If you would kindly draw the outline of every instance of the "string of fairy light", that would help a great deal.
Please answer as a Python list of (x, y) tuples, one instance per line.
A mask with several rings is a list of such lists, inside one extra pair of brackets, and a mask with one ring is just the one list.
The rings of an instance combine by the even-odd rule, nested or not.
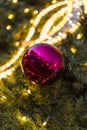
[[(17, 61), (24, 51), (27, 45), (30, 46), (37, 43), (44, 42), (52, 44), (59, 43), (64, 39), (67, 37), (67, 32), (69, 32), (73, 34), (81, 25), (79, 22), (78, 18), (75, 23), (71, 19), (71, 17), (74, 17), (73, 12), (74, 9), (78, 9), (78, 11), (76, 15), (79, 16), (81, 15), (81, 12), (79, 10), (80, 6), (84, 5), (84, 13), (87, 14), (87, 0), (69, 0), (71, 1), (66, 0), (61, 2), (57, 2), (57, 0), (53, 0), (51, 5), (50, 5), (44, 9), (39, 13), (38, 10), (35, 10), (33, 13), (37, 15), (35, 19), (31, 19), (32, 27), (30, 28), (28, 33), (23, 43), (21, 49), (20, 47), (16, 55), (5, 64), (6, 65), (0, 66), (0, 81), (2, 78), (6, 78), (8, 76), (12, 75), (12, 74), (17, 66), (16, 66), (13, 64)], [(42, 18), (48, 14), (50, 12), (59, 7), (64, 6), (62, 5), (66, 5), (67, 6), (54, 13), (53, 14), (45, 23), (42, 28), (41, 32), (38, 38), (33, 42), (31, 40), (35, 33), (36, 29), (39, 25), (40, 22)], [(27, 117), (23, 115), (19, 112), (18, 114), (17, 112), (17, 118), (21, 123), (25, 122), (29, 120), (28, 117)], [(22, 94), (25, 96), (27, 96), (31, 94), (31, 90), (29, 88), (28, 90), (24, 89), (23, 90)], [(4, 102), (7, 100), (7, 97), (4, 95), (3, 94), (0, 100)], [(44, 121), (42, 125), (45, 126), (49, 120), (51, 118), (48, 116), (45, 121)], [(14, 18), (14, 14), (10, 13), (8, 16), (8, 19), (11, 20)], [(73, 54), (76, 53), (77, 49), (73, 47), (72, 46), (71, 51)], [(76, 39), (78, 40), (82, 38), (82, 34), (78, 33)], [(54, 25), (57, 20), (57, 19), (61, 18), (62, 17), (64, 18), (56, 25)], [(10, 24), (6, 26), (6, 29), (9, 30), (13, 27)], [(24, 11), (24, 13), (29, 13), (29, 8), (25, 8)], [(12, 0), (13, 5), (14, 4), (17, 4), (18, 0)], [(83, 64), (80, 64), (87, 67), (87, 63)], [(20, 42), (16, 42), (16, 45), (20, 44), (18, 43)], [(59, 31), (62, 30), (64, 31)], [(67, 30), (66, 28), (67, 26)], [(57, 36), (56, 34), (57, 32)]]
[[(38, 25), (40, 21), (40, 19), (52, 10), (58, 7), (59, 6), (60, 6), (66, 3), (67, 2), (60, 2), (62, 3), (54, 4), (50, 6), (45, 9), (44, 9), (39, 13), (35, 19), (33, 24), (29, 31), (28, 35), (26, 36), (25, 41), (26, 42), (30, 41), (30, 40), (34, 34), (35, 33), (35, 29)], [(14, 64), (19, 57), (23, 52), (25, 47), (25, 45), (19, 49), (17, 54), (7, 63), (1, 67), (0, 68), (0, 72), (2, 72), (6, 70), (8, 68), (13, 64)], [(9, 30), (11, 27), (10, 25), (7, 26)], [(12, 14), (9, 14), (9, 17), (12, 17)]]

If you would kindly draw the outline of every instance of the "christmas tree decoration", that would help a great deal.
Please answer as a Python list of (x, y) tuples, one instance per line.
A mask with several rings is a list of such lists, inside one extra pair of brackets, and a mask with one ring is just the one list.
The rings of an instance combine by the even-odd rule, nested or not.
[[(24, 0), (0, 0), (0, 130), (61, 130), (87, 130), (87, 0)], [(56, 46), (60, 48), (61, 52), (55, 47)], [(21, 68), (20, 61), (22, 61), (22, 70)]]
[(60, 70), (64, 68), (64, 60), (62, 55), (58, 49), (53, 46), (49, 44), (44, 43), (40, 43), (35, 45), (34, 45), (27, 50), (23, 57), (22, 63), (24, 72), (27, 78), (28, 79), (38, 84), (43, 84), (49, 82), (53, 79), (54, 79), (58, 76), (60, 75)]

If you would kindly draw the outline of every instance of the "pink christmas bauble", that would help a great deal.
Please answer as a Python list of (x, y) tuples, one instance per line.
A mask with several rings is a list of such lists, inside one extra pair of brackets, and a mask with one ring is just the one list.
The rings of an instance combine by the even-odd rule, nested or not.
[(31, 81), (38, 84), (43, 84), (47, 83), (51, 81), (57, 77), (59, 77), (60, 73), (60, 70), (64, 68), (64, 60), (62, 55), (60, 51), (52, 45), (44, 43), (38, 43), (40, 44), (36, 44), (29, 48), (25, 53), (22, 60), (22, 64), (25, 76)]

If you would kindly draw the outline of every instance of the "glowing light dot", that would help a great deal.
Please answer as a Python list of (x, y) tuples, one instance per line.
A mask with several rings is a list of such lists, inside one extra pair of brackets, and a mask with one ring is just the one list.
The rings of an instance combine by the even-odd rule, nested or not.
[(87, 67), (87, 62), (85, 63), (80, 63), (80, 65), (83, 65), (81, 66)]
[(33, 24), (34, 20), (32, 19), (31, 18), (30, 23)]
[(28, 118), (25, 116), (24, 116), (22, 117), (22, 121), (24, 121)]
[(78, 40), (82, 38), (82, 34), (78, 34), (76, 38)]
[(46, 120), (47, 121), (44, 121), (42, 125), (45, 126), (49, 120), (50, 119), (49, 115)]
[(6, 99), (6, 96), (3, 95), (1, 98), (1, 101), (6, 101), (7, 97)]
[(10, 20), (14, 18), (14, 14), (9, 14), (8, 16), (8, 20), (9, 18)]
[(69, 23), (70, 24), (74, 23), (70, 20)]
[(77, 50), (76, 48), (72, 47), (71, 50), (72, 53), (75, 54)]
[(87, 66), (87, 63), (84, 64)]
[(35, 10), (33, 13), (34, 15), (37, 14), (38, 14), (38, 10)]
[(17, 0), (12, 0), (13, 3), (17, 3), (19, 1)]
[(6, 99), (6, 96), (2, 96), (3, 99)]
[(80, 16), (81, 15), (80, 12), (77, 12), (77, 15)]
[(84, 19), (84, 16), (81, 16), (81, 19)]
[(87, 67), (87, 63), (85, 63), (84, 66)]
[(59, 32), (58, 35), (61, 36), (62, 36), (62, 32)]
[(41, 125), (46, 126), (47, 122), (46, 121)]
[(57, 3), (57, 0), (53, 0), (52, 3), (53, 4)]
[(29, 8), (25, 8), (24, 11), (24, 13), (28, 13), (29, 12)]
[(15, 41), (15, 46), (19, 46), (20, 42), (18, 40), (16, 43)]
[(69, 13), (69, 17), (72, 17), (73, 16), (72, 12), (70, 15)]
[(84, 13), (87, 14), (87, 11), (85, 9)]
[(13, 14), (9, 14), (8, 17), (8, 19), (13, 19), (14, 17), (14, 15)]
[(55, 40), (59, 41), (63, 40), (62, 39), (61, 35), (60, 37), (59, 35), (57, 39)]
[(12, 29), (11, 28), (11, 25), (7, 25), (6, 28), (8, 30)]
[(27, 91), (28, 94), (31, 94), (31, 92), (29, 88)]

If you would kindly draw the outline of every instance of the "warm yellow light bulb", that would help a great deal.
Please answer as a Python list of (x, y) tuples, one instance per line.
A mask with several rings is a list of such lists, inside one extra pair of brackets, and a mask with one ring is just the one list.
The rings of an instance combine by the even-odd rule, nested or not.
[(19, 1), (17, 0), (12, 0), (13, 3), (17, 3)]
[(87, 67), (87, 62), (83, 65), (86, 67)]
[(38, 10), (34, 10), (33, 14), (36, 15), (34, 14), (38, 14)]
[(57, 41), (61, 41), (62, 39), (61, 35), (60, 37), (59, 35), (57, 38)]
[(10, 20), (14, 18), (14, 14), (9, 14), (8, 16), (8, 20), (9, 18)]
[(11, 25), (7, 25), (6, 28), (8, 30), (12, 29), (11, 28)]
[(31, 19), (30, 22), (32, 25), (34, 21), (34, 19)]
[(85, 63), (80, 63), (80, 65), (83, 65), (81, 66), (87, 67), (87, 62)]
[(31, 94), (31, 92), (29, 88), (27, 91), (28, 94)]
[(19, 40), (18, 42), (17, 40), (15, 43), (15, 47), (16, 45), (18, 47), (20, 44)]
[(44, 121), (42, 125), (45, 126), (49, 120), (50, 119), (49, 115), (46, 120), (47, 121)]
[(71, 50), (72, 53), (75, 54), (77, 50), (76, 48), (72, 47)]
[(24, 13), (28, 13), (29, 12), (29, 8), (25, 8), (24, 11)]
[(57, 0), (53, 0), (52, 3), (53, 4), (57, 3)]
[(46, 126), (47, 122), (45, 122), (41, 125)]
[(3, 95), (2, 94), (1, 101), (5, 102), (3, 101), (6, 101), (7, 97)]
[(22, 121), (26, 121), (27, 117), (25, 116), (23, 116), (22, 119)]
[(82, 34), (78, 34), (76, 38), (78, 40), (82, 38)]

